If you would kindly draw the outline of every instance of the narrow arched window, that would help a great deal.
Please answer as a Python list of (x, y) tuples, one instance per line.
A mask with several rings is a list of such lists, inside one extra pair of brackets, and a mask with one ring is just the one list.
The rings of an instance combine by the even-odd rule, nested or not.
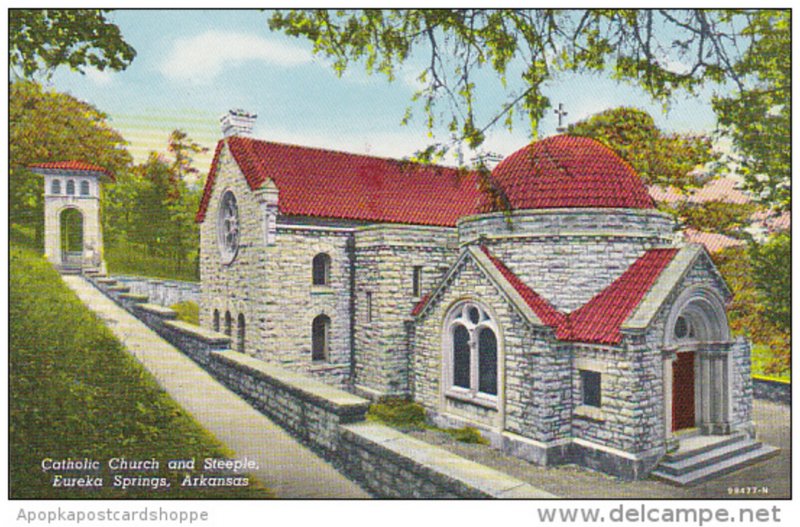
[(83, 196), (89, 196), (90, 192), (90, 186), (89, 181), (83, 179), (80, 183), (80, 195)]
[(232, 317), (229, 311), (226, 311), (225, 316), (225, 322), (224, 320), (225, 326), (225, 334), (229, 336), (232, 336)]
[(220, 330), (220, 315), (219, 310), (215, 309), (213, 313), (213, 328), (215, 332), (219, 332)]
[(319, 253), (313, 258), (312, 265), (312, 281), (313, 285), (329, 285), (330, 277), (330, 267), (331, 259), (329, 255), (325, 253)]
[(236, 350), (241, 353), (245, 353), (245, 339), (246, 333), (245, 322), (245, 318), (243, 314), (239, 314), (237, 320), (237, 343), (238, 349)]
[(492, 395), (497, 395), (497, 341), (494, 331), (488, 327), (483, 327), (478, 330), (478, 391)]
[(471, 354), (469, 338), (469, 332), (462, 324), (455, 324), (453, 327), (453, 385), (468, 389), (470, 388), (471, 364)]
[(486, 309), (475, 302), (468, 301), (456, 304), (446, 319), (446, 335), (444, 356), (450, 376), (448, 388), (453, 396), (464, 397), (482, 397), (491, 401), (498, 395), (498, 358), (499, 354), (498, 331), (496, 323)]
[(330, 327), (330, 318), (325, 315), (320, 315), (315, 317), (312, 323), (312, 361), (322, 361), (327, 360), (329, 353)]
[(66, 194), (69, 195), (74, 195), (75, 193), (75, 184), (74, 180), (68, 180), (66, 184)]
[(61, 194), (61, 183), (59, 179), (53, 179), (51, 183), (51, 193), (54, 194)]

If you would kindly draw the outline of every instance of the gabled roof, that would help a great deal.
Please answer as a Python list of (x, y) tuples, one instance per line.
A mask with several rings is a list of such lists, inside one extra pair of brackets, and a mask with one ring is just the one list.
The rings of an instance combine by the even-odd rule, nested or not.
[[(681, 248), (660, 274), (641, 301), (622, 326), (622, 330), (639, 330), (646, 329), (652, 321), (667, 298), (699, 258), (706, 258), (708, 262), (713, 263), (708, 251), (702, 244), (692, 244)], [(732, 298), (733, 294), (718, 270), (712, 265), (711, 269), (716, 276), (723, 289), (723, 301), (728, 301)]]
[[(557, 135), (528, 145), (506, 158), (491, 172), (492, 185), (500, 192), (512, 209), (573, 208), (618, 208), (647, 209), (654, 208), (654, 203), (642, 181), (631, 166), (609, 148), (591, 138)], [(482, 211), (489, 211), (493, 205), (485, 198), (482, 202)]]
[(564, 323), (565, 315), (559, 311), (525, 284), (497, 258), (493, 256), (485, 246), (481, 246), (481, 250), (507, 281), (522, 297), (525, 302), (545, 325), (556, 327)]
[(270, 179), (279, 190), (279, 212), (286, 215), (297, 215), (381, 222), (444, 226), (454, 226), (459, 218), (477, 212), (479, 193), (476, 173), (450, 168), (258, 140), (250, 138), (234, 136), (218, 143), (196, 219), (199, 223), (203, 221), (213, 187), (223, 148), (226, 144), (253, 191)]
[[(526, 291), (521, 281), (511, 282), (495, 264), (490, 254), (483, 247), (467, 246), (445, 276), (431, 292), (423, 296), (412, 310), (411, 315), (417, 317), (423, 314), (431, 304), (432, 300), (445, 288), (450, 279), (457, 271), (465, 259), (470, 258), (484, 274), (499, 290), (528, 322), (538, 325), (548, 325), (540, 319), (540, 315), (546, 318), (552, 313), (548, 310), (549, 304), (545, 306), (546, 302), (542, 298), (538, 303), (532, 298), (539, 295), (530, 290)], [(520, 286), (519, 290), (515, 285)]]
[(74, 160), (70, 160), (68, 161), (61, 161), (36, 163), (29, 165), (29, 168), (34, 169), (43, 169), (48, 171), (53, 170), (74, 171), (97, 172), (109, 177), (113, 182), (114, 176), (110, 171), (102, 167), (87, 162)]
[(669, 264), (678, 252), (676, 248), (650, 249), (630, 266), (622, 275), (580, 308), (570, 313), (565, 323), (556, 330), (556, 337), (564, 341), (590, 342), (608, 344), (618, 344), (623, 339), (620, 330), (623, 324), (637, 306), (667, 265)]
[[(468, 247), (448, 274), (452, 274), (464, 257), (470, 255), (530, 322), (551, 327), (555, 330), (557, 338), (562, 341), (607, 344), (619, 344), (622, 339), (621, 329), (661, 274), (679, 251), (674, 248), (650, 249), (627, 269), (619, 278), (581, 307), (568, 314), (559, 311), (521, 280), (500, 260), (492, 254), (484, 245), (479, 250), (474, 247)], [(431, 299), (435, 297), (449, 279), (445, 278), (435, 290), (420, 301), (414, 308), (412, 315), (417, 316), (424, 312)]]

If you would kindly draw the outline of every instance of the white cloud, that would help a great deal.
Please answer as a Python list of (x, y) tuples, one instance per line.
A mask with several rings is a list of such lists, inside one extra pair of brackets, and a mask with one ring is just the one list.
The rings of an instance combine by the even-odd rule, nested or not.
[(170, 80), (177, 81), (201, 83), (209, 82), (219, 75), (225, 67), (238, 65), (250, 61), (257, 61), (279, 66), (292, 66), (310, 62), (312, 57), (310, 52), (301, 48), (270, 40), (254, 34), (217, 31), (212, 30), (192, 37), (177, 39), (165, 60), (161, 64), (159, 68), (161, 73)]
[(108, 70), (101, 71), (94, 68), (87, 68), (85, 71), (86, 76), (92, 81), (96, 84), (100, 86), (106, 86), (112, 82), (112, 73)]

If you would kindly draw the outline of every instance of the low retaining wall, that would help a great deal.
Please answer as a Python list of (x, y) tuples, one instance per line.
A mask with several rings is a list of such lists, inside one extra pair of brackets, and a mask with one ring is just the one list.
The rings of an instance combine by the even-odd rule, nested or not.
[(363, 421), (370, 405), (369, 401), (301, 374), (283, 369), (249, 356), (229, 351), (212, 353), (210, 370), (225, 384), (257, 408), (307, 443), (329, 456), (336, 456), (339, 446), (339, 425)]
[(771, 379), (755, 375), (752, 377), (753, 383), (754, 398), (768, 400), (784, 404), (791, 404), (791, 382)]
[(178, 303), (188, 301), (199, 303), (200, 293), (200, 283), (171, 280), (162, 280), (131, 276), (115, 276), (112, 278), (130, 288), (131, 293), (148, 296), (149, 302), (164, 306), (169, 306)]
[(365, 422), (341, 426), (340, 458), (347, 472), (369, 490), (382, 497), (397, 498), (458, 498), (551, 499), (556, 497), (515, 478), (404, 434), (394, 429), (375, 423)]
[(330, 386), (306, 375), (290, 371), (229, 349), (230, 340), (228, 336), (176, 320), (174, 310), (144, 301), (144, 296), (136, 292), (124, 293), (114, 280), (90, 275), (89, 280), (110, 298), (122, 305), (154, 331), (202, 366), (224, 384), (240, 395), (256, 408), (334, 463), (340, 471), (377, 496), (385, 498), (498, 498), (539, 499), (555, 497), (511, 476), (471, 461), (382, 425), (364, 421), (370, 402), (349, 392)]

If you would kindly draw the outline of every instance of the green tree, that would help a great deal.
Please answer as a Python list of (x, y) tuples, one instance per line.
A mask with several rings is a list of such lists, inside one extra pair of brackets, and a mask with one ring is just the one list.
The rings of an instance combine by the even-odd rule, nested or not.
[(732, 203), (720, 200), (713, 200), (700, 203), (694, 203), (684, 202), (674, 207), (662, 205), (661, 209), (671, 213), (681, 220), (684, 226), (693, 228), (700, 231), (722, 234), (728, 236), (742, 238), (748, 237), (745, 230), (750, 224), (752, 215), (757, 209), (756, 205), (749, 203)]
[(105, 19), (109, 10), (87, 9), (9, 9), (9, 60), (11, 68), (18, 76), (29, 78), (41, 73), (49, 77), (58, 66), (65, 65), (74, 70), (82, 73), (87, 65), (102, 71), (107, 68), (117, 71), (124, 70), (134, 59), (136, 52), (123, 38), (119, 28)]
[(26, 166), (39, 162), (73, 160), (84, 160), (108, 169), (115, 174), (125, 172), (132, 159), (126, 148), (127, 143), (120, 134), (109, 126), (106, 115), (93, 106), (69, 95), (50, 90), (45, 90), (37, 83), (30, 81), (17, 81), (10, 85), (9, 110), (9, 222), (30, 226), (35, 229), (37, 242), (41, 245), (43, 237), (43, 180), (29, 171)]
[[(752, 49), (761, 35), (755, 31), (741, 33), (742, 27), (750, 27), (759, 12), (752, 10), (621, 10), (617, 9), (559, 10), (414, 9), (410, 10), (304, 10), (276, 11), (269, 20), (270, 28), (311, 41), (315, 52), (332, 59), (335, 71), (340, 74), (354, 62), (363, 64), (368, 72), (378, 72), (393, 80), (401, 66), (407, 63), (422, 64), (417, 79), (422, 85), (412, 99), (422, 102), (430, 130), (444, 115), (444, 123), (457, 140), (475, 148), (483, 143), (487, 129), (500, 121), (510, 128), (517, 113), (528, 118), (534, 138), (538, 124), (550, 102), (542, 90), (545, 82), (561, 71), (610, 71), (614, 78), (636, 84), (655, 99), (666, 103), (677, 89), (694, 94), (706, 82), (739, 81), (738, 49)], [(494, 112), (478, 114), (476, 79), (481, 68), (490, 67), (507, 92), (507, 100)], [(449, 145), (437, 144), (419, 155), (426, 160), (442, 154)], [(788, 57), (789, 47), (783, 47), (784, 56)], [(408, 108), (404, 122), (411, 116)], [(445, 111), (437, 111), (444, 102)]]
[(109, 194), (108, 230), (113, 234), (107, 237), (110, 247), (107, 254), (113, 267), (140, 274), (185, 278), (196, 277), (196, 262), (199, 244), (199, 229), (194, 220), (202, 189), (195, 180), (198, 171), (193, 164), (193, 155), (206, 151), (181, 130), (175, 130), (169, 135), (168, 156), (152, 151), (146, 161), (136, 166)]
[(772, 288), (776, 296), (776, 305), (788, 305), (791, 289), (784, 289), (788, 280), (789, 267), (766, 267), (752, 257), (764, 249), (757, 246), (749, 247), (730, 247), (712, 255), (714, 261), (733, 293), (733, 299), (727, 308), (727, 312), (731, 330), (735, 335), (747, 335), (757, 346), (769, 350), (765, 367), (766, 373), (773, 374), (784, 374), (789, 371), (791, 363), (791, 328), (777, 323), (773, 307), (761, 290), (759, 282), (770, 279), (767, 275), (771, 272), (777, 276), (773, 279), (779, 286)]
[[(720, 154), (714, 151), (710, 138), (700, 135), (665, 133), (656, 126), (652, 116), (640, 109), (625, 107), (621, 107), (604, 111), (569, 126), (566, 133), (578, 136), (590, 137), (604, 144), (614, 151), (630, 164), (648, 185), (672, 186), (684, 191), (702, 182), (717, 170)], [(701, 177), (695, 170), (707, 166), (708, 170)]]
[(193, 164), (193, 155), (207, 153), (209, 149), (200, 145), (191, 139), (186, 132), (180, 129), (175, 129), (170, 134), (168, 142), (168, 152), (173, 156), (174, 160), (172, 164), (172, 168), (179, 178), (187, 181), (187, 177), (195, 178), (199, 175), (199, 171)]
[(761, 295), (765, 308), (765, 316), (781, 330), (788, 333), (791, 329), (791, 238), (788, 231), (774, 235), (762, 245), (751, 245), (750, 253), (753, 264), (753, 273), (755, 285)]
[(779, 211), (791, 210), (791, 17), (790, 11), (764, 10), (753, 14), (742, 34), (753, 41), (734, 68), (737, 75), (744, 79), (744, 87), (732, 96), (715, 98), (714, 107), (722, 133), (731, 139), (738, 155), (735, 159), (739, 163), (747, 188), (752, 191), (759, 201)]

